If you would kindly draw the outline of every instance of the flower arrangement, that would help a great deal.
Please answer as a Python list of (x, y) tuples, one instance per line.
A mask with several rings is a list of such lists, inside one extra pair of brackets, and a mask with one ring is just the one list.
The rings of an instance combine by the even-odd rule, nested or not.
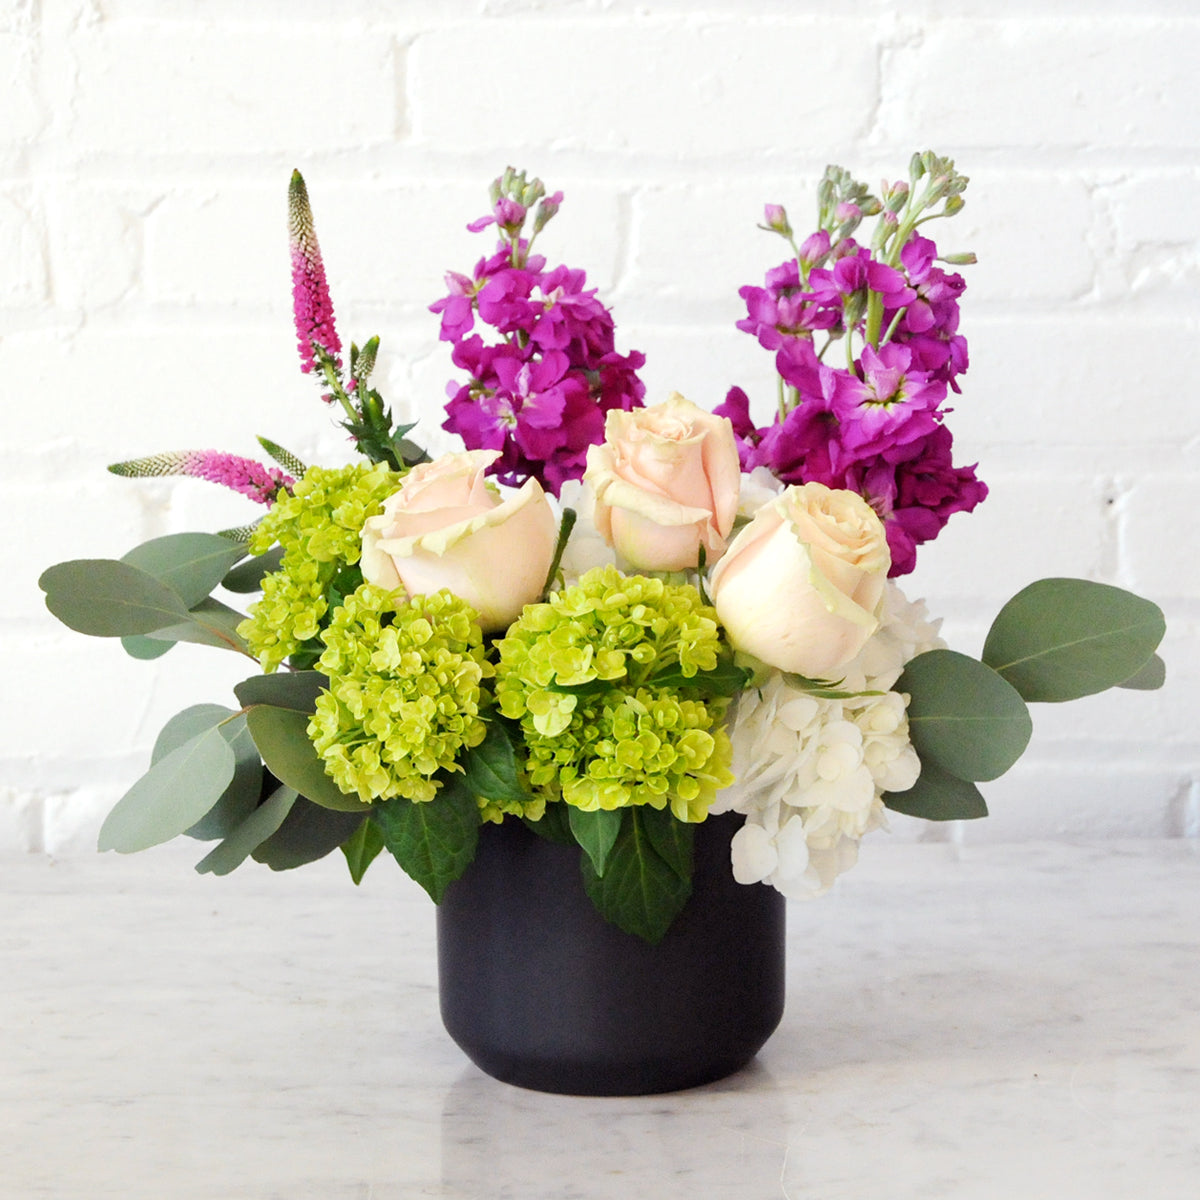
[[(77, 560), (50, 567), (40, 579), (50, 611), (77, 632), (120, 639), (128, 654), (150, 660), (187, 641), (248, 656), (259, 668), (235, 688), (236, 706), (200, 703), (171, 718), (157, 739), (148, 772), (118, 801), (100, 831), (100, 848), (135, 852), (183, 834), (215, 843), (196, 869), (223, 875), (250, 858), (283, 870), (341, 849), (355, 883), (384, 850), (437, 900), (471, 863), (482, 823), (519, 820), (545, 838), (578, 846), (584, 885), (605, 919), (652, 943), (661, 938), (690, 895), (692, 833), (711, 813), (742, 813), (729, 867), (740, 884), (769, 883), (790, 896), (819, 895), (856, 859), (861, 838), (896, 811), (934, 820), (981, 818), (988, 811), (976, 783), (998, 777), (1023, 753), (1032, 729), (1027, 703), (1161, 684), (1163, 615), (1151, 602), (1098, 582), (1051, 578), (1027, 586), (996, 615), (979, 661), (946, 648), (925, 608), (894, 583), (955, 513), (971, 511), (988, 493), (972, 466), (955, 465), (945, 402), (969, 366), (958, 324), (966, 254), (941, 256), (924, 227), (961, 209), (967, 182), (946, 159), (925, 152), (877, 196), (834, 166), (820, 183), (817, 230), (799, 241), (782, 206), (767, 205), (764, 228), (787, 242), (787, 259), (742, 293), (747, 314), (737, 325), (774, 353), (778, 382), (774, 420), (759, 428), (739, 387), (712, 413), (676, 395), (645, 408), (641, 353), (617, 350), (613, 318), (581, 272), (532, 253), (563, 197), (510, 168), (492, 186), (490, 212), (468, 228), (498, 234), (496, 247), (431, 306), (459, 377), (449, 383), (444, 425), (465, 447), (432, 462), (371, 386), (379, 339), (343, 351), (304, 182), (296, 172), (288, 192), (295, 321), (302, 370), (315, 378), (359, 454), (349, 465), (307, 466), (274, 441), (259, 439), (275, 466), (213, 451), (154, 454), (110, 467), (126, 477), (184, 474), (226, 485), (267, 510), (244, 529), (157, 537), (116, 560)], [(226, 601), (256, 595), (245, 613)]]

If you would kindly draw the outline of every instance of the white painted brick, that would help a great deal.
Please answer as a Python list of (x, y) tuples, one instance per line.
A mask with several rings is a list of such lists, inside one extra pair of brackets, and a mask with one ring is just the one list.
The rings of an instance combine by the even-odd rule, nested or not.
[(1185, 305), (1195, 310), (1196, 298), (1200, 293), (1200, 237), (1196, 223), (1197, 199), (1200, 194), (1200, 172), (1174, 170), (1145, 172), (1102, 190), (1103, 199), (1111, 208), (1114, 227), (1116, 269), (1110, 290), (1115, 293)]
[[(543, 100), (522, 105), (520, 117), (502, 128), (515, 145), (701, 157), (726, 154), (811, 154), (815, 147), (842, 145), (865, 132), (876, 97), (876, 66), (871, 23), (852, 20), (801, 20), (763, 24), (718, 19), (668, 24), (637, 18), (611, 24), (489, 22), (430, 32), (414, 42), (408, 69), (414, 132), (420, 142), (451, 151), (491, 144), (497, 139), (497, 112), (492, 103), (463, 106), (447, 103), (448, 88), (469, 63), (549, 64)], [(784, 103), (768, 81), (795, 79), (802, 63), (805, 85), (789, 89)], [(813, 46), (836, 43), (837, 54), (816, 55)]]
[(295, 153), (383, 142), (396, 126), (391, 42), (385, 38), (364, 38), (323, 25), (315, 35), (287, 24), (229, 27), (207, 22), (164, 25), (151, 21), (120, 21), (79, 32), (74, 41), (80, 69), (70, 137), (80, 150), (176, 154), (222, 153), (240, 155), (286, 150)]
[(1194, 20), (1038, 17), (1019, 20), (944, 20), (920, 28), (917, 39), (890, 56), (883, 76), (880, 133), (884, 139), (902, 145), (916, 142), (961, 151), (967, 147), (1159, 147), (1180, 149), (1194, 145), (1200, 85), (1193, 68), (1200, 51), (1200, 28)]
[(14, 849), (26, 852), (37, 852), (43, 850), (43, 802), (41, 797), (20, 791), (16, 788), (0, 787), (0, 846), (6, 850)]
[(25, 189), (14, 189), (0, 194), (0, 261), (5, 265), (0, 277), (0, 307), (41, 304), (47, 297), (47, 273), (42, 237), (34, 216), (30, 197)]
[(1128, 567), (1131, 585), (1159, 597), (1178, 598), (1200, 594), (1200, 553), (1194, 531), (1196, 506), (1197, 477), (1193, 475), (1158, 475), (1137, 481), (1122, 501), (1121, 534), (1123, 559)]
[(43, 121), (42, 109), (37, 92), (34, 67), (37, 47), (36, 39), (31, 32), (0, 30), (0, 78), (5, 81), (3, 108), (3, 118), (0, 122), (0, 147), (18, 144), (37, 133)]
[(971, 366), (953, 417), (954, 429), (966, 442), (1075, 447), (1179, 446), (1200, 434), (1200, 408), (1180, 392), (1178, 363), (1191, 360), (1196, 337), (1191, 321), (1180, 315), (1155, 318), (1096, 312), (1061, 316), (1056, 311), (1042, 315), (1004, 320), (966, 318), (962, 327), (970, 342)]
[(140, 274), (142, 251), (142, 213), (148, 201), (115, 189), (81, 186), (77, 181), (52, 188), (46, 205), (50, 239), (51, 266), (55, 300), (61, 307), (94, 309), (125, 297), (135, 286)]

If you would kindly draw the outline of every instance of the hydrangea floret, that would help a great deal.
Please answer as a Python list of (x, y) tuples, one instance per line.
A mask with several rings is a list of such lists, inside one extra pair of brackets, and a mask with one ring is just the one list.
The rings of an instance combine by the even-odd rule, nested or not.
[(261, 599), (251, 606), (249, 616), (237, 629), (265, 671), (272, 671), (316, 637), (335, 597), (334, 588), (340, 593), (353, 590), (362, 577), (345, 571), (358, 563), (361, 553), (361, 531), (366, 519), (380, 512), (384, 500), (397, 488), (401, 475), (382, 463), (359, 463), (339, 468), (309, 467), (290, 495), (281, 497), (251, 533), (248, 545), (250, 553), (261, 556), (278, 544), (283, 551), (279, 569), (264, 576)]
[(526, 769), (532, 784), (546, 795), (587, 811), (642, 805), (670, 809), (682, 822), (702, 821), (718, 789), (730, 783), (730, 745), (722, 723), (727, 701), (706, 687), (702, 672), (715, 670), (724, 647), (715, 614), (694, 587), (645, 576), (625, 576), (610, 565), (586, 572), (578, 583), (550, 596), (546, 603), (529, 606), (499, 642), (496, 693), (502, 715), (520, 722), (527, 751)]
[(409, 598), (365, 583), (344, 599), (320, 637), (325, 646), (316, 668), (330, 678), (329, 688), (318, 697), (307, 731), (327, 770), (342, 792), (357, 795), (365, 804), (394, 795), (418, 802), (432, 801), (441, 786), (437, 773), (460, 769), (456, 762), (462, 750), (482, 743), (487, 729), (479, 713), (485, 697), (482, 683), (494, 673), (485, 656), (482, 633), (473, 610), (447, 590)]

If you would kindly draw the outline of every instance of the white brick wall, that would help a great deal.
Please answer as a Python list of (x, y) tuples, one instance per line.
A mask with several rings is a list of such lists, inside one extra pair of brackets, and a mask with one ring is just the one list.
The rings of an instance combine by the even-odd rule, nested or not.
[(101, 815), (140, 770), (159, 725), (187, 702), (222, 699), (243, 668), (216, 653), (184, 645), (153, 665), (132, 662), (115, 645), (68, 634), (44, 612), (35, 578), (52, 560), (110, 554), (163, 531), (237, 523), (248, 511), (238, 499), (191, 481), (132, 484), (104, 473), (108, 461), (163, 449), (212, 446), (249, 454), (260, 431), (319, 461), (338, 461), (341, 438), (293, 361), (283, 203), (291, 167), (307, 175), (344, 335), (384, 337), (380, 369), (395, 407), (436, 427), (450, 360), (426, 309), (448, 268), (467, 270), (488, 244), (462, 227), (483, 210), (486, 184), (509, 161), (540, 175), (567, 200), (542, 242), (546, 253), (586, 269), (616, 310), (620, 347), (645, 350), (651, 399), (676, 388), (709, 405), (738, 381), (765, 407), (773, 389), (770, 358), (732, 325), (742, 314), (736, 289), (780, 260), (780, 245), (755, 229), (764, 201), (782, 201), (803, 227), (823, 164), (837, 160), (870, 181), (902, 172), (912, 149), (936, 147), (973, 178), (965, 213), (938, 235), (943, 247), (978, 251), (963, 314), (973, 360), (952, 422), (964, 462), (978, 459), (994, 494), (975, 516), (953, 520), (913, 579), (961, 648), (977, 651), (988, 619), (1006, 596), (1040, 574), (1073, 573), (1143, 589), (1168, 610), (1168, 688), (1037, 710), (1035, 748), (1009, 777), (988, 788), (993, 821), (933, 835), (980, 838), (1200, 835), (1200, 743), (1195, 720), (1200, 573), (1197, 368), (1200, 14), (1192, 0), (1012, 0), (1000, 8), (983, 0), (868, 1), (840, 9), (814, 0), (343, 0), (6, 0), (0, 11), (0, 365), (5, 417), (0, 463), (11, 578), (0, 619), (6, 678), (0, 754), (0, 849), (88, 850)]

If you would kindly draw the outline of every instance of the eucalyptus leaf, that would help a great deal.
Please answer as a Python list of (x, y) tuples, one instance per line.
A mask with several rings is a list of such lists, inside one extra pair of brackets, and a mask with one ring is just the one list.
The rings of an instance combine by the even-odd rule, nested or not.
[(246, 718), (251, 734), (267, 769), (277, 778), (317, 805), (339, 811), (362, 812), (364, 805), (357, 796), (344, 794), (325, 771), (323, 762), (307, 735), (308, 715), (294, 710), (265, 705), (257, 705), (247, 709)]
[(240, 653), (249, 653), (245, 641), (237, 632), (237, 626), (245, 619), (245, 615), (210, 597), (203, 600), (186, 614), (186, 620), (151, 632), (147, 635), (150, 639), (171, 642), (186, 642), (233, 650)]
[(220, 584), (227, 590), (239, 594), (252, 593), (261, 590), (263, 578), (267, 575), (278, 571), (282, 565), (283, 547), (275, 546), (264, 554), (252, 557), (236, 566), (225, 575)]
[(1061, 702), (1093, 694), (1124, 683), (1145, 668), (1166, 631), (1162, 611), (1151, 602), (1114, 586), (1079, 579), (1049, 578), (1030, 584), (1004, 605), (987, 635), (982, 660), (1010, 682), (1027, 701)]
[(910, 659), (894, 690), (911, 694), (908, 713), (910, 739), (923, 764), (933, 761), (961, 779), (988, 780), (997, 778), (1016, 762), (1026, 747), (1032, 732), (1032, 722), (1026, 705), (1016, 690), (993, 670), (967, 655), (939, 648)]
[(667, 861), (659, 852), (644, 823), (647, 816), (658, 817), (662, 815), (636, 806), (626, 810), (620, 833), (610, 854), (604, 876), (597, 875), (591, 860), (585, 853), (581, 857), (585, 889), (603, 917), (623, 930), (652, 944), (660, 942), (691, 894), (691, 878), (681, 876), (678, 862)]
[(168, 652), (175, 643), (156, 640), (142, 634), (122, 636), (121, 641), (122, 647), (130, 657), (141, 660), (152, 660), (160, 657)]
[(497, 803), (528, 803), (534, 798), (520, 780), (512, 729), (502, 720), (496, 717), (488, 722), (485, 738), (481, 744), (465, 751), (458, 763), (463, 767), (465, 784), (478, 796)]
[(369, 866), (384, 848), (383, 835), (377, 823), (370, 819), (364, 819), (356, 830), (341, 846), (352, 879), (356, 886), (360, 884)]
[(223, 840), (254, 811), (262, 797), (264, 776), (263, 765), (248, 729), (244, 714), (238, 713), (219, 727), (235, 753), (235, 770), (232, 780), (215, 805), (194, 825), (185, 831), (187, 835), (200, 840)]
[(98, 849), (128, 853), (142, 850), (169, 840), (185, 832), (213, 807), (233, 778), (236, 760), (234, 752), (219, 727), (213, 725), (166, 754), (125, 793), (103, 823), (100, 831)]
[(163, 536), (139, 545), (124, 555), (121, 561), (139, 567), (175, 591), (190, 609), (208, 597), (233, 565), (245, 556), (245, 549), (216, 534), (198, 533), (180, 533)]
[(357, 812), (335, 811), (312, 803), (300, 796), (292, 807), (278, 830), (253, 850), (252, 857), (275, 871), (289, 870), (323, 858), (344, 843), (365, 820), (368, 806), (360, 802)]
[(985, 800), (975, 784), (952, 774), (932, 761), (923, 761), (920, 774), (913, 787), (904, 791), (885, 793), (882, 798), (885, 806), (893, 811), (932, 821), (975, 819), (988, 816), (988, 811)]
[(39, 578), (39, 585), (46, 593), (46, 606), (61, 621), (75, 631), (93, 636), (118, 637), (148, 633), (189, 619), (188, 608), (184, 600), (172, 589), (141, 568), (115, 560), (91, 559), (63, 562), (49, 568)]
[(231, 872), (244, 862), (256, 848), (274, 834), (287, 816), (297, 798), (296, 790), (280, 784), (263, 803), (255, 808), (204, 858), (195, 866), (196, 872), (223, 875)]
[(198, 735), (235, 716), (235, 710), (222, 705), (211, 703), (204, 703), (191, 706), (177, 713), (166, 722), (157, 736), (151, 752), (151, 764), (154, 764)]
[(1119, 684), (1120, 688), (1135, 690), (1155, 690), (1162, 687), (1165, 681), (1166, 670), (1164, 661), (1157, 654), (1153, 654), (1143, 667)]
[(479, 810), (474, 796), (458, 779), (448, 780), (431, 801), (418, 803), (398, 796), (374, 807), (370, 818), (378, 824), (385, 846), (403, 870), (427, 891), (436, 904), (440, 902), (447, 885), (462, 875), (474, 858), (478, 838)]
[(590, 858), (595, 875), (603, 877), (609, 855), (616, 841), (622, 825), (622, 809), (585, 811), (573, 806), (568, 806), (568, 816), (570, 828), (575, 840)]
[(233, 687), (240, 704), (245, 707), (261, 704), (290, 709), (307, 714), (314, 712), (317, 696), (328, 687), (328, 677), (317, 671), (284, 672), (252, 676)]

